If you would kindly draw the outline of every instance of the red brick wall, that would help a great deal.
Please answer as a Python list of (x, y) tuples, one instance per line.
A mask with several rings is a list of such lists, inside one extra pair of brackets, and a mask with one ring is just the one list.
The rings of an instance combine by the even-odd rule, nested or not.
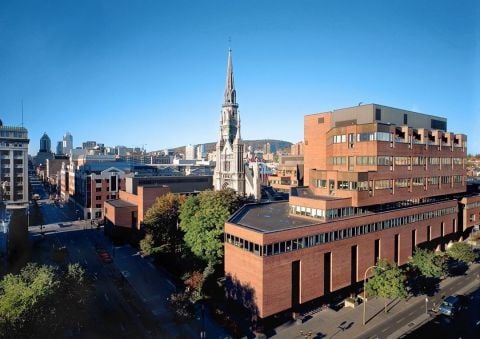
[[(265, 257), (260, 257), (227, 243), (225, 245), (225, 272), (235, 277), (240, 281), (251, 286), (255, 289), (260, 315), (265, 317), (290, 308), (291, 304), (291, 266), (293, 261), (300, 260), (300, 302), (303, 303), (322, 296), (324, 291), (323, 270), (324, 253), (331, 252), (332, 261), (331, 284), (332, 291), (351, 285), (351, 246), (357, 245), (357, 281), (362, 281), (366, 268), (374, 264), (374, 239), (380, 239), (380, 258), (384, 258), (392, 262), (394, 258), (394, 240), (395, 234), (399, 234), (399, 258), (400, 264), (405, 264), (412, 253), (411, 238), (412, 229), (417, 229), (417, 244), (426, 241), (427, 225), (432, 227), (432, 240), (440, 236), (441, 221), (445, 222), (445, 235), (452, 233), (453, 219), (457, 218), (456, 213), (445, 216), (439, 217), (385, 230), (287, 253)], [(332, 230), (364, 224), (386, 219), (449, 207), (457, 206), (455, 201), (447, 201), (438, 204), (422, 206), (378, 214), (347, 219), (287, 231), (264, 234), (230, 224), (226, 224), (225, 232), (259, 244), (267, 244), (279, 241), (302, 237)]]

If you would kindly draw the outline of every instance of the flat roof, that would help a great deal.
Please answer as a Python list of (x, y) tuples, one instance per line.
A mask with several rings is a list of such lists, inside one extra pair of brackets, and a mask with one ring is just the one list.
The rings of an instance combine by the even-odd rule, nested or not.
[(127, 201), (122, 200), (118, 199), (110, 199), (112, 200), (107, 200), (106, 203), (107, 203), (114, 207), (137, 207), (137, 205), (129, 202)]
[(295, 228), (299, 228), (311, 225), (316, 225), (323, 222), (319, 220), (307, 220), (309, 219), (289, 215), (289, 205), (288, 200), (284, 202), (275, 202), (258, 204), (246, 205), (229, 219), (229, 222), (264, 233), (274, 232), (284, 230)]

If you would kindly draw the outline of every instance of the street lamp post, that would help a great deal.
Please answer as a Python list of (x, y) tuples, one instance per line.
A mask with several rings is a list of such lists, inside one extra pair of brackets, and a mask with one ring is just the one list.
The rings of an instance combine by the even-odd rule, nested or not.
[(363, 312), (363, 324), (365, 327), (366, 319), (365, 321), (366, 313), (366, 304), (367, 300), (366, 293), (366, 284), (367, 274), (368, 270), (374, 268), (378, 266), (374, 265), (369, 267), (365, 270), (364, 276), (363, 291), (363, 305), (364, 303)]

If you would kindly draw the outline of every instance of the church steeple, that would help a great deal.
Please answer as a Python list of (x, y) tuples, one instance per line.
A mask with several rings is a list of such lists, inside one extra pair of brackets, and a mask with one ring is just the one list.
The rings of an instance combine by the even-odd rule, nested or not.
[(234, 83), (233, 71), (232, 56), (231, 49), (229, 49), (227, 71), (226, 84), (224, 96), (224, 105), (236, 105), (236, 93)]

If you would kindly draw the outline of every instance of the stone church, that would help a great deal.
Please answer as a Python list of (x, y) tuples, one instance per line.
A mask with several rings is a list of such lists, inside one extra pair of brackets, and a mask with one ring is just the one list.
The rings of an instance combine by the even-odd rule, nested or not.
[(261, 187), (260, 164), (252, 160), (249, 156), (249, 152), (245, 153), (245, 145), (241, 139), (240, 128), (240, 117), (236, 100), (236, 92), (234, 84), (232, 57), (231, 49), (229, 50), (228, 59), (226, 85), (224, 95), (224, 102), (222, 106), (220, 121), (220, 134), (219, 139), (216, 145), (216, 164), (213, 181), (215, 190), (219, 190), (227, 188), (233, 188), (239, 195), (246, 196), (251, 196), (257, 200), (261, 199)]

